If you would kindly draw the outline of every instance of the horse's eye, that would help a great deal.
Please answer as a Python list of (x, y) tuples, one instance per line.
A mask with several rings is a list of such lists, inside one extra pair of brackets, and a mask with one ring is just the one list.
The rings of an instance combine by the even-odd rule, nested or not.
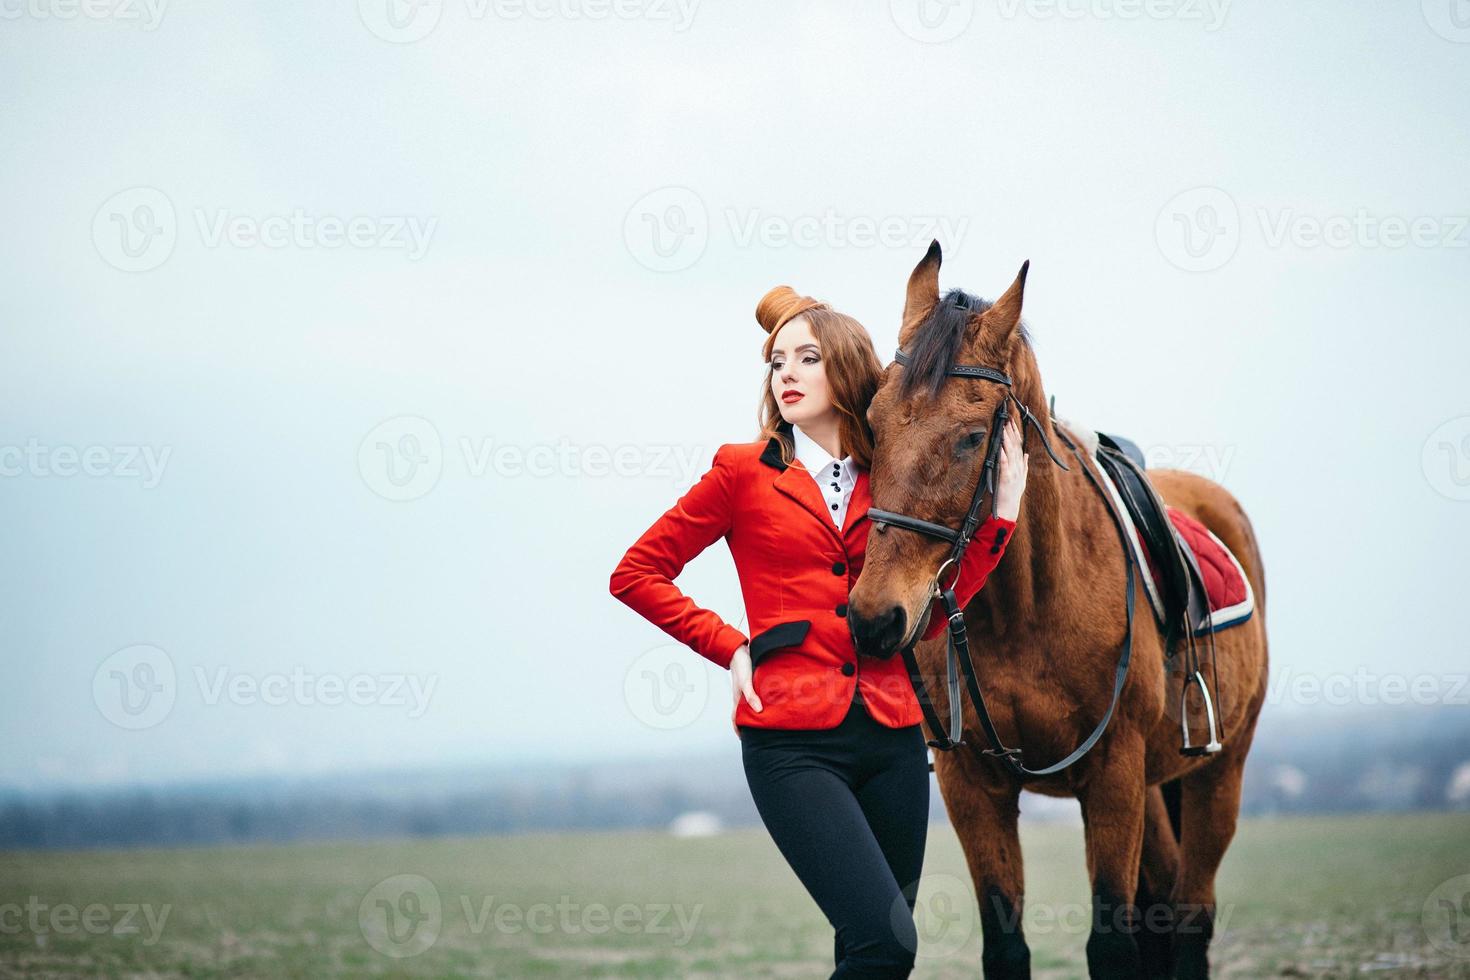
[(971, 452), (983, 443), (986, 435), (986, 430), (982, 428), (961, 435), (957, 442), (956, 449), (957, 454)]

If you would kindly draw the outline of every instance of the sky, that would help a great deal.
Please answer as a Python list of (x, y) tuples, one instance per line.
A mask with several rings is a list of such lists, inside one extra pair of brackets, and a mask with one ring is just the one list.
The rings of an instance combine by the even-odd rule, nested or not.
[[(626, 547), (704, 471), (718, 445), (755, 439), (763, 335), (752, 314), (763, 292), (783, 282), (857, 317), (890, 359), (907, 275), (933, 237), (945, 248), (941, 282), (994, 298), (1030, 259), (1025, 316), (1058, 413), (1135, 439), (1154, 465), (1191, 468), (1228, 486), (1252, 516), (1267, 566), (1274, 712), (1346, 710), (1371, 703), (1470, 703), (1463, 597), (1470, 566), (1470, 194), (1470, 22), (1453, 0), (1284, 4), (1219, 0), (871, 0), (807, 4), (670, 0), (366, 0), (278, 6), (150, 0), (0, 0), (0, 265), (0, 664), (0, 789), (735, 751), (727, 676), (610, 597), (607, 579)], [(729, 550), (718, 543), (689, 565), (678, 585), (741, 630), (746, 620)]]

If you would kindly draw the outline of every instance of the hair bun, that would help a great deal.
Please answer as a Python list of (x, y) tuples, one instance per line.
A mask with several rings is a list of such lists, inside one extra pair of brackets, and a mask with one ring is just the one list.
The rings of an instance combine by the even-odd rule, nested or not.
[(807, 296), (801, 296), (789, 286), (782, 285), (773, 288), (766, 293), (758, 303), (755, 313), (756, 320), (768, 334), (772, 334), (788, 321), (808, 310), (819, 307), (825, 307), (824, 303)]

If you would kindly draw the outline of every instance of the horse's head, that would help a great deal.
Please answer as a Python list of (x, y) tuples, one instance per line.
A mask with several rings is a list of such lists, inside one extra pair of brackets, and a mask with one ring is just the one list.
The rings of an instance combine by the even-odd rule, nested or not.
[[(866, 416), (876, 439), (869, 481), (873, 507), (955, 529), (961, 527), (982, 474), (998, 406), (1010, 395), (1007, 386), (992, 379), (949, 376), (956, 364), (981, 365), (1016, 377), (1015, 365), (1033, 377), (1029, 346), (1020, 323), (1026, 265), (1000, 299), (991, 304), (954, 288), (941, 298), (937, 282), (942, 253), (936, 240), (910, 275), (898, 343), (907, 361), (888, 365)], [(913, 640), (928, 621), (932, 586), (952, 547), (946, 540), (893, 525), (881, 527), (875, 522), (869, 533), (863, 569), (849, 600), (849, 624), (857, 650), (867, 656), (887, 656)], [(952, 583), (957, 568), (945, 568), (945, 583)]]

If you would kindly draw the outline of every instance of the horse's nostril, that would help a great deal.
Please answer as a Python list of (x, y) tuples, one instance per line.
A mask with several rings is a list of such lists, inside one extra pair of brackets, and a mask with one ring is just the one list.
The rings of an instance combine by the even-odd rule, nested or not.
[(906, 613), (901, 605), (894, 605), (870, 619), (850, 614), (849, 621), (855, 645), (859, 653), (868, 656), (885, 656), (894, 651), (902, 639), (906, 625)]

